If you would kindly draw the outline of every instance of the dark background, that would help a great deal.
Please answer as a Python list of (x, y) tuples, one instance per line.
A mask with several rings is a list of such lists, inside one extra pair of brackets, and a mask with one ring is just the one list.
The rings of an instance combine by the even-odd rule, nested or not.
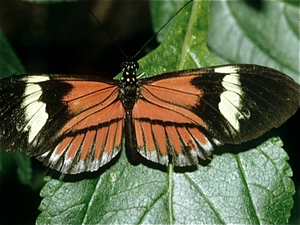
[[(151, 18), (148, 1), (85, 1), (86, 6), (90, 9), (117, 42), (114, 43), (107, 34), (80, 2), (66, 2), (46, 4), (37, 4), (19, 1), (0, 1), (0, 26), (12, 46), (17, 53), (28, 73), (52, 73), (75, 74), (92, 74), (110, 78), (116, 75), (120, 70), (120, 63), (126, 59), (117, 47), (117, 43), (128, 56), (134, 55), (151, 36), (152, 34)], [(151, 48), (151, 45), (144, 49), (144, 54)]]

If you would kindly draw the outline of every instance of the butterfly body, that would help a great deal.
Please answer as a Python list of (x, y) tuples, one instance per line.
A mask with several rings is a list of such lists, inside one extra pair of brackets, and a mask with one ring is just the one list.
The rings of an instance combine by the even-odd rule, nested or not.
[(14, 76), (1, 80), (0, 87), (0, 139), (1, 149), (11, 153), (17, 150), (25, 151), (29, 156), (35, 156), (46, 165), (65, 173), (78, 173), (86, 171), (95, 171), (115, 157), (122, 148), (122, 138), (125, 132), (125, 142), (126, 148), (136, 151), (148, 160), (165, 165), (171, 162), (176, 166), (195, 165), (199, 157), (207, 160), (216, 146), (225, 143), (238, 144), (255, 138), (272, 128), (280, 125), (299, 109), (300, 94), (299, 85), (286, 75), (274, 69), (253, 65), (230, 65), (171, 72), (149, 78), (137, 79), (138, 63), (130, 61), (123, 65), (123, 76), (120, 81), (115, 80), (111, 81), (103, 80), (93, 76), (49, 75), (36, 75)]

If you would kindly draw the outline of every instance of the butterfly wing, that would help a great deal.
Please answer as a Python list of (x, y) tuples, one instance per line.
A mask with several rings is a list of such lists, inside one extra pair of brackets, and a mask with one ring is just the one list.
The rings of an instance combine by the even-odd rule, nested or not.
[(278, 127), (299, 109), (300, 90), (299, 85), (284, 74), (274, 69), (253, 65), (229, 65), (224, 66), (174, 72), (169, 73), (156, 77), (140, 80), (140, 96), (132, 112), (132, 118), (136, 134), (136, 140), (139, 153), (150, 160), (163, 164), (168, 164), (170, 155), (175, 166), (195, 165), (198, 161), (198, 156), (206, 160), (212, 153), (214, 146), (223, 143), (238, 144), (255, 138), (274, 127)]
[(29, 75), (25, 76), (15, 76), (0, 80), (0, 118), (1, 124), (0, 133), (1, 149), (9, 152), (13, 152), (19, 150), (25, 151), (29, 156), (35, 156), (46, 165), (65, 173), (78, 173), (86, 171), (94, 171), (111, 160), (120, 150), (124, 123), (125, 111), (118, 97), (119, 90), (118, 83), (113, 81), (109, 82), (98, 80), (92, 77), (45, 75)]

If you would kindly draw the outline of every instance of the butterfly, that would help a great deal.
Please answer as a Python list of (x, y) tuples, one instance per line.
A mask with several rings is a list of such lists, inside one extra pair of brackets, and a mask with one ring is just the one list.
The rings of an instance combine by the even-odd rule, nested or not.
[(147, 159), (166, 166), (171, 162), (176, 166), (186, 166), (198, 164), (198, 158), (208, 159), (216, 146), (223, 144), (238, 144), (256, 138), (272, 128), (278, 127), (299, 109), (300, 86), (286, 75), (274, 69), (257, 65), (245, 64), (226, 65), (204, 68), (169, 72), (154, 77), (141, 79), (143, 74), (137, 75), (139, 64), (131, 59), (122, 64), (122, 80), (103, 80), (96, 76), (68, 75), (21, 75), (0, 79), (0, 139), (1, 149), (11, 153), (17, 150), (25, 151), (28, 156), (34, 156), (47, 166), (64, 173), (74, 174), (89, 171), (95, 171), (106, 164), (120, 152), (124, 135), (126, 148), (137, 152)]

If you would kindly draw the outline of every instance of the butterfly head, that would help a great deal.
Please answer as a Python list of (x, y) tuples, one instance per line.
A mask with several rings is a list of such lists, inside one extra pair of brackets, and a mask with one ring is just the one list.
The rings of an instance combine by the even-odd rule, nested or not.
[(121, 64), (122, 71), (122, 75), (121, 82), (126, 86), (136, 86), (136, 77), (137, 71), (139, 68), (139, 64), (137, 62), (133, 61), (126, 61)]
[(136, 77), (136, 73), (139, 68), (139, 66), (138, 62), (129, 60), (130, 61), (126, 61), (121, 64), (122, 74), (124, 78), (124, 79), (129, 77), (132, 76)]
[(122, 70), (121, 86), (120, 93), (123, 105), (126, 109), (132, 109), (133, 106), (135, 102), (137, 95), (137, 81), (136, 76), (139, 65), (137, 62), (133, 61), (128, 61), (124, 62), (121, 64)]

